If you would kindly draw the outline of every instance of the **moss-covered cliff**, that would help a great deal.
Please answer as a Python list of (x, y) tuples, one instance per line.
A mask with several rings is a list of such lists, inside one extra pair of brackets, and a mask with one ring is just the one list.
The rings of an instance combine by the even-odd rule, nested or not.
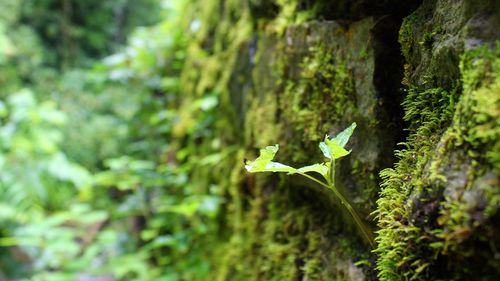
[[(201, 114), (188, 105), (196, 98), (206, 96), (218, 99), (216, 130), (222, 142), (216, 142), (206, 137), (194, 138), (200, 157), (226, 146), (230, 152), (216, 165), (200, 165), (198, 172), (219, 185), (225, 200), (219, 225), (219, 241), (209, 246), (215, 268), (211, 275), (214, 280), (467, 280), (475, 279), (498, 280), (500, 273), (500, 242), (498, 225), (500, 201), (499, 175), (500, 161), (500, 83), (498, 76), (500, 69), (500, 8), (496, 1), (412, 1), (402, 4), (398, 1), (318, 1), (281, 0), (271, 1), (201, 0), (192, 6), (186, 23), (196, 35), (188, 47), (187, 61), (182, 76), (184, 117)], [(253, 158), (258, 148), (277, 143), (284, 149), (279, 160), (295, 164), (313, 163), (323, 157), (316, 145), (327, 134), (336, 134), (352, 122), (357, 122), (358, 128), (348, 146), (353, 149), (352, 154), (339, 163), (337, 181), (343, 193), (351, 200), (375, 233), (377, 244), (376, 250), (364, 243), (349, 217), (330, 192), (293, 176), (263, 175), (247, 175), (242, 168), (245, 157)], [(181, 122), (173, 131), (182, 136), (187, 127)]]
[(417, 10), (405, 19), (400, 30), (401, 47), (406, 59), (404, 83), (407, 91), (403, 105), (410, 135), (405, 143), (405, 148), (397, 152), (399, 160), (393, 169), (382, 170), (381, 196), (378, 200), (377, 216), (380, 229), (378, 233), (378, 268), (382, 279), (397, 280), (403, 277), (411, 279), (484, 280), (496, 280), (500, 274), (497, 247), (499, 241), (498, 228), (499, 194), (499, 136), (500, 92), (498, 88), (499, 60), (499, 33), (495, 28), (499, 22), (500, 11), (495, 1), (425, 1)]

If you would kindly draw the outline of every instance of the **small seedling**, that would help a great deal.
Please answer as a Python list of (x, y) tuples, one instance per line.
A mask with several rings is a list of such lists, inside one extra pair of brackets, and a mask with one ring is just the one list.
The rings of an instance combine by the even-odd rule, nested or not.
[[(373, 248), (375, 245), (371, 232), (361, 219), (357, 212), (343, 195), (339, 191), (335, 185), (335, 160), (350, 154), (351, 151), (346, 150), (345, 146), (356, 127), (356, 123), (353, 124), (333, 138), (326, 136), (323, 142), (320, 142), (319, 147), (327, 161), (322, 163), (318, 163), (300, 168), (296, 168), (276, 162), (272, 161), (279, 148), (278, 144), (261, 149), (259, 157), (253, 161), (247, 161), (245, 167), (247, 171), (252, 173), (261, 172), (282, 172), (290, 174), (288, 175), (297, 174), (303, 176), (332, 191), (353, 218), (363, 237)], [(322, 180), (316, 178), (310, 175), (311, 171), (322, 175)]]

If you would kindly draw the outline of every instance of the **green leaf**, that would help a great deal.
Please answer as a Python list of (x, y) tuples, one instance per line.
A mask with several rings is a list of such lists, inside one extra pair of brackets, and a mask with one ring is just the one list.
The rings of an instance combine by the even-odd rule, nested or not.
[(340, 146), (336, 141), (328, 139), (328, 135), (326, 138), (325, 136), (325, 141), (320, 143), (319, 146), (325, 157), (329, 159), (337, 159), (347, 155), (351, 152), (346, 150), (341, 146)]
[(336, 136), (333, 140), (337, 142), (341, 147), (345, 147), (349, 139), (357, 125), (354, 121), (349, 127), (345, 129)]
[[(330, 150), (328, 146), (325, 142), (320, 142), (319, 147), (320, 149), (323, 153), (326, 158), (332, 159)], [(325, 139), (327, 138), (326, 136)]]
[(265, 148), (260, 150), (260, 156), (253, 161), (248, 161), (245, 166), (246, 170), (253, 173), (256, 172), (280, 172), (295, 173), (298, 169), (276, 162), (272, 162), (273, 159), (279, 148), (278, 144), (272, 146), (268, 146)]
[(334, 140), (326, 139), (325, 138), (325, 143), (326, 143), (330, 151), (331, 155), (334, 158), (332, 159), (337, 159), (345, 156), (349, 154), (350, 152), (345, 149)]
[(320, 142), (319, 147), (322, 152), (326, 158), (333, 159), (337, 159), (345, 156), (351, 153), (344, 148), (353, 132), (356, 127), (356, 123), (354, 123), (340, 133), (334, 138), (330, 139), (328, 135), (325, 138), (324, 142)]
[(324, 176), (325, 177), (327, 176), (329, 169), (327, 164), (323, 163), (319, 164), (315, 164), (299, 168), (297, 171), (299, 173), (316, 172)]

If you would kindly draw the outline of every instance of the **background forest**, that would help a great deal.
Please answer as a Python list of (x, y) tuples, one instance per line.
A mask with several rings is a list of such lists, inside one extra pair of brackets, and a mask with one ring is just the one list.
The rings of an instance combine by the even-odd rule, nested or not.
[[(7, 280), (157, 280), (199, 279), (207, 273), (209, 261), (199, 248), (205, 233), (211, 230), (220, 200), (216, 187), (190, 180), (194, 164), (185, 157), (194, 151), (195, 147), (169, 141), (179, 114), (175, 107), (179, 100), (179, 74), (185, 59), (185, 43), (189, 35), (183, 31), (180, 14), (185, 12), (183, 1), (106, 1), (6, 0), (0, 2), (0, 149), (0, 280)], [(218, 98), (210, 96), (194, 100), (193, 107), (202, 111), (202, 116), (187, 123), (177, 123), (193, 133), (181, 133), (190, 139), (193, 134), (211, 134), (206, 128), (213, 118), (212, 112)]]
[[(234, 280), (500, 280), (500, 32), (500, 4), (493, 0), (327, 1), (295, 0), (0, 0), (0, 280), (76, 281), (151, 280)], [(261, 173), (279, 148), (278, 161), (297, 167), (320, 162), (306, 170), (322, 173), (333, 190), (294, 175), (247, 173), (244, 167)], [(328, 172), (322, 168), (337, 152), (342, 156)], [(339, 144), (324, 148), (335, 135)], [(349, 127), (352, 139), (339, 132)]]

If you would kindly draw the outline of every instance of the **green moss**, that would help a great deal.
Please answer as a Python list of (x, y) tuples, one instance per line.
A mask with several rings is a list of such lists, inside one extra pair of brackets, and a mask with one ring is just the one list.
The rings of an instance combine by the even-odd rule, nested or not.
[[(498, 153), (500, 150), (500, 142), (498, 142), (500, 135), (500, 97), (498, 89), (500, 69), (500, 40), (493, 51), (489, 50), (486, 46), (473, 50), (469, 51), (462, 56), (461, 69), (463, 76), (463, 86), (465, 95), (463, 101), (458, 106), (458, 110), (454, 120), (455, 125), (453, 135), (459, 135), (461, 132), (464, 136), (463, 140), (472, 146), (480, 155), (484, 155), (487, 162), (492, 165), (495, 169), (500, 170), (500, 161)], [(456, 141), (457, 145), (462, 145), (462, 139)]]
[(412, 209), (417, 207), (411, 198), (411, 194), (422, 194), (431, 184), (425, 175), (426, 166), (431, 158), (434, 149), (447, 125), (451, 122), (454, 102), (456, 93), (439, 88), (434, 88), (421, 92), (412, 87), (409, 91), (403, 103), (405, 114), (404, 119), (410, 123), (409, 127), (411, 132), (403, 150), (396, 151), (396, 155), (399, 159), (398, 163), (392, 168), (383, 170), (380, 174), (382, 178), (380, 197), (377, 201), (378, 208), (376, 212), (379, 228), (377, 239), (378, 247), (376, 251), (379, 255), (377, 266), (381, 280), (417, 279), (423, 276), (430, 263), (426, 259), (427, 255), (418, 248), (426, 248), (428, 241), (426, 240), (427, 234), (412, 221)]
[[(309, 3), (297, 0), (277, 0), (276, 3), (279, 8), (279, 12), (273, 20), (267, 25), (272, 33), (279, 35), (283, 35), (285, 31), (289, 26), (303, 23), (313, 18), (317, 14), (317, 10), (319, 6), (315, 4), (311, 6)], [(303, 6), (306, 5), (310, 7), (304, 8)]]
[[(343, 60), (339, 57), (334, 57), (334, 50), (318, 46), (310, 49), (308, 54), (302, 58), (297, 74), (292, 71), (283, 72), (283, 94), (279, 97), (280, 107), (284, 121), (293, 131), (296, 140), (301, 140), (303, 144), (315, 146), (334, 125), (351, 114), (354, 109), (353, 84), (352, 75)], [(300, 161), (300, 152), (292, 151), (296, 161)], [(289, 59), (285, 53), (283, 60)]]
[[(226, 270), (220, 270), (216, 280), (222, 280), (305, 280), (350, 280), (353, 273), (349, 271), (349, 266), (354, 267), (347, 257), (345, 249), (353, 246), (351, 239), (345, 239), (346, 245), (328, 239), (329, 233), (339, 221), (335, 218), (333, 213), (320, 215), (319, 211), (306, 205), (297, 197), (295, 190), (283, 187), (277, 189), (268, 197), (262, 195), (269, 192), (269, 187), (257, 189), (255, 194), (256, 199), (250, 203), (245, 228), (245, 234), (237, 239), (233, 239), (229, 244), (224, 247), (226, 258), (221, 266)], [(318, 220), (330, 222), (318, 224)], [(257, 181), (265, 180), (262, 178)]]
[[(452, 125), (444, 135), (442, 141), (444, 148), (440, 152), (440, 156), (444, 157), (446, 153), (453, 153), (461, 150), (470, 163), (467, 167), (467, 184), (446, 194), (442, 209), (438, 221), (443, 228), (436, 232), (438, 237), (443, 239), (442, 251), (447, 252), (453, 251), (455, 255), (465, 255), (464, 241), (471, 239), (472, 234), (479, 235), (474, 239), (492, 239), (488, 233), (482, 233), (484, 227), (489, 228), (487, 222), (500, 212), (500, 190), (498, 190), (500, 165), (498, 154), (500, 150), (500, 89), (500, 44), (493, 50), (489, 50), (486, 46), (466, 52), (462, 57), (461, 68), (463, 83), (463, 95), (457, 106)], [(444, 169), (444, 165), (449, 165), (450, 160), (440, 166), (436, 164), (436, 169)], [(498, 267), (499, 262), (489, 261)]]
[(417, 18), (415, 14), (412, 14), (404, 19), (399, 32), (399, 42), (401, 45), (401, 50), (403, 54), (407, 61), (408, 61), (412, 52), (413, 40), (414, 42), (413, 35), (413, 25), (414, 25)]
[[(494, 276), (498, 265), (491, 250), (475, 250), (487, 245), (496, 229), (490, 222), (499, 214), (498, 159), (495, 154), (499, 149), (499, 78), (499, 50), (498, 46), (493, 51), (485, 47), (466, 52), (462, 57), (461, 68), (463, 84), (460, 96), (438, 88), (418, 92), (413, 87), (404, 101), (405, 119), (410, 122), (411, 135), (406, 143), (406, 148), (397, 152), (399, 160), (394, 169), (387, 169), (381, 172), (383, 182), (377, 212), (380, 229), (377, 236), (379, 258), (377, 264), (380, 280), (427, 280), (431, 278), (456, 279), (471, 278), (479, 272), (488, 280)], [(487, 261), (478, 268), (479, 260)]]

